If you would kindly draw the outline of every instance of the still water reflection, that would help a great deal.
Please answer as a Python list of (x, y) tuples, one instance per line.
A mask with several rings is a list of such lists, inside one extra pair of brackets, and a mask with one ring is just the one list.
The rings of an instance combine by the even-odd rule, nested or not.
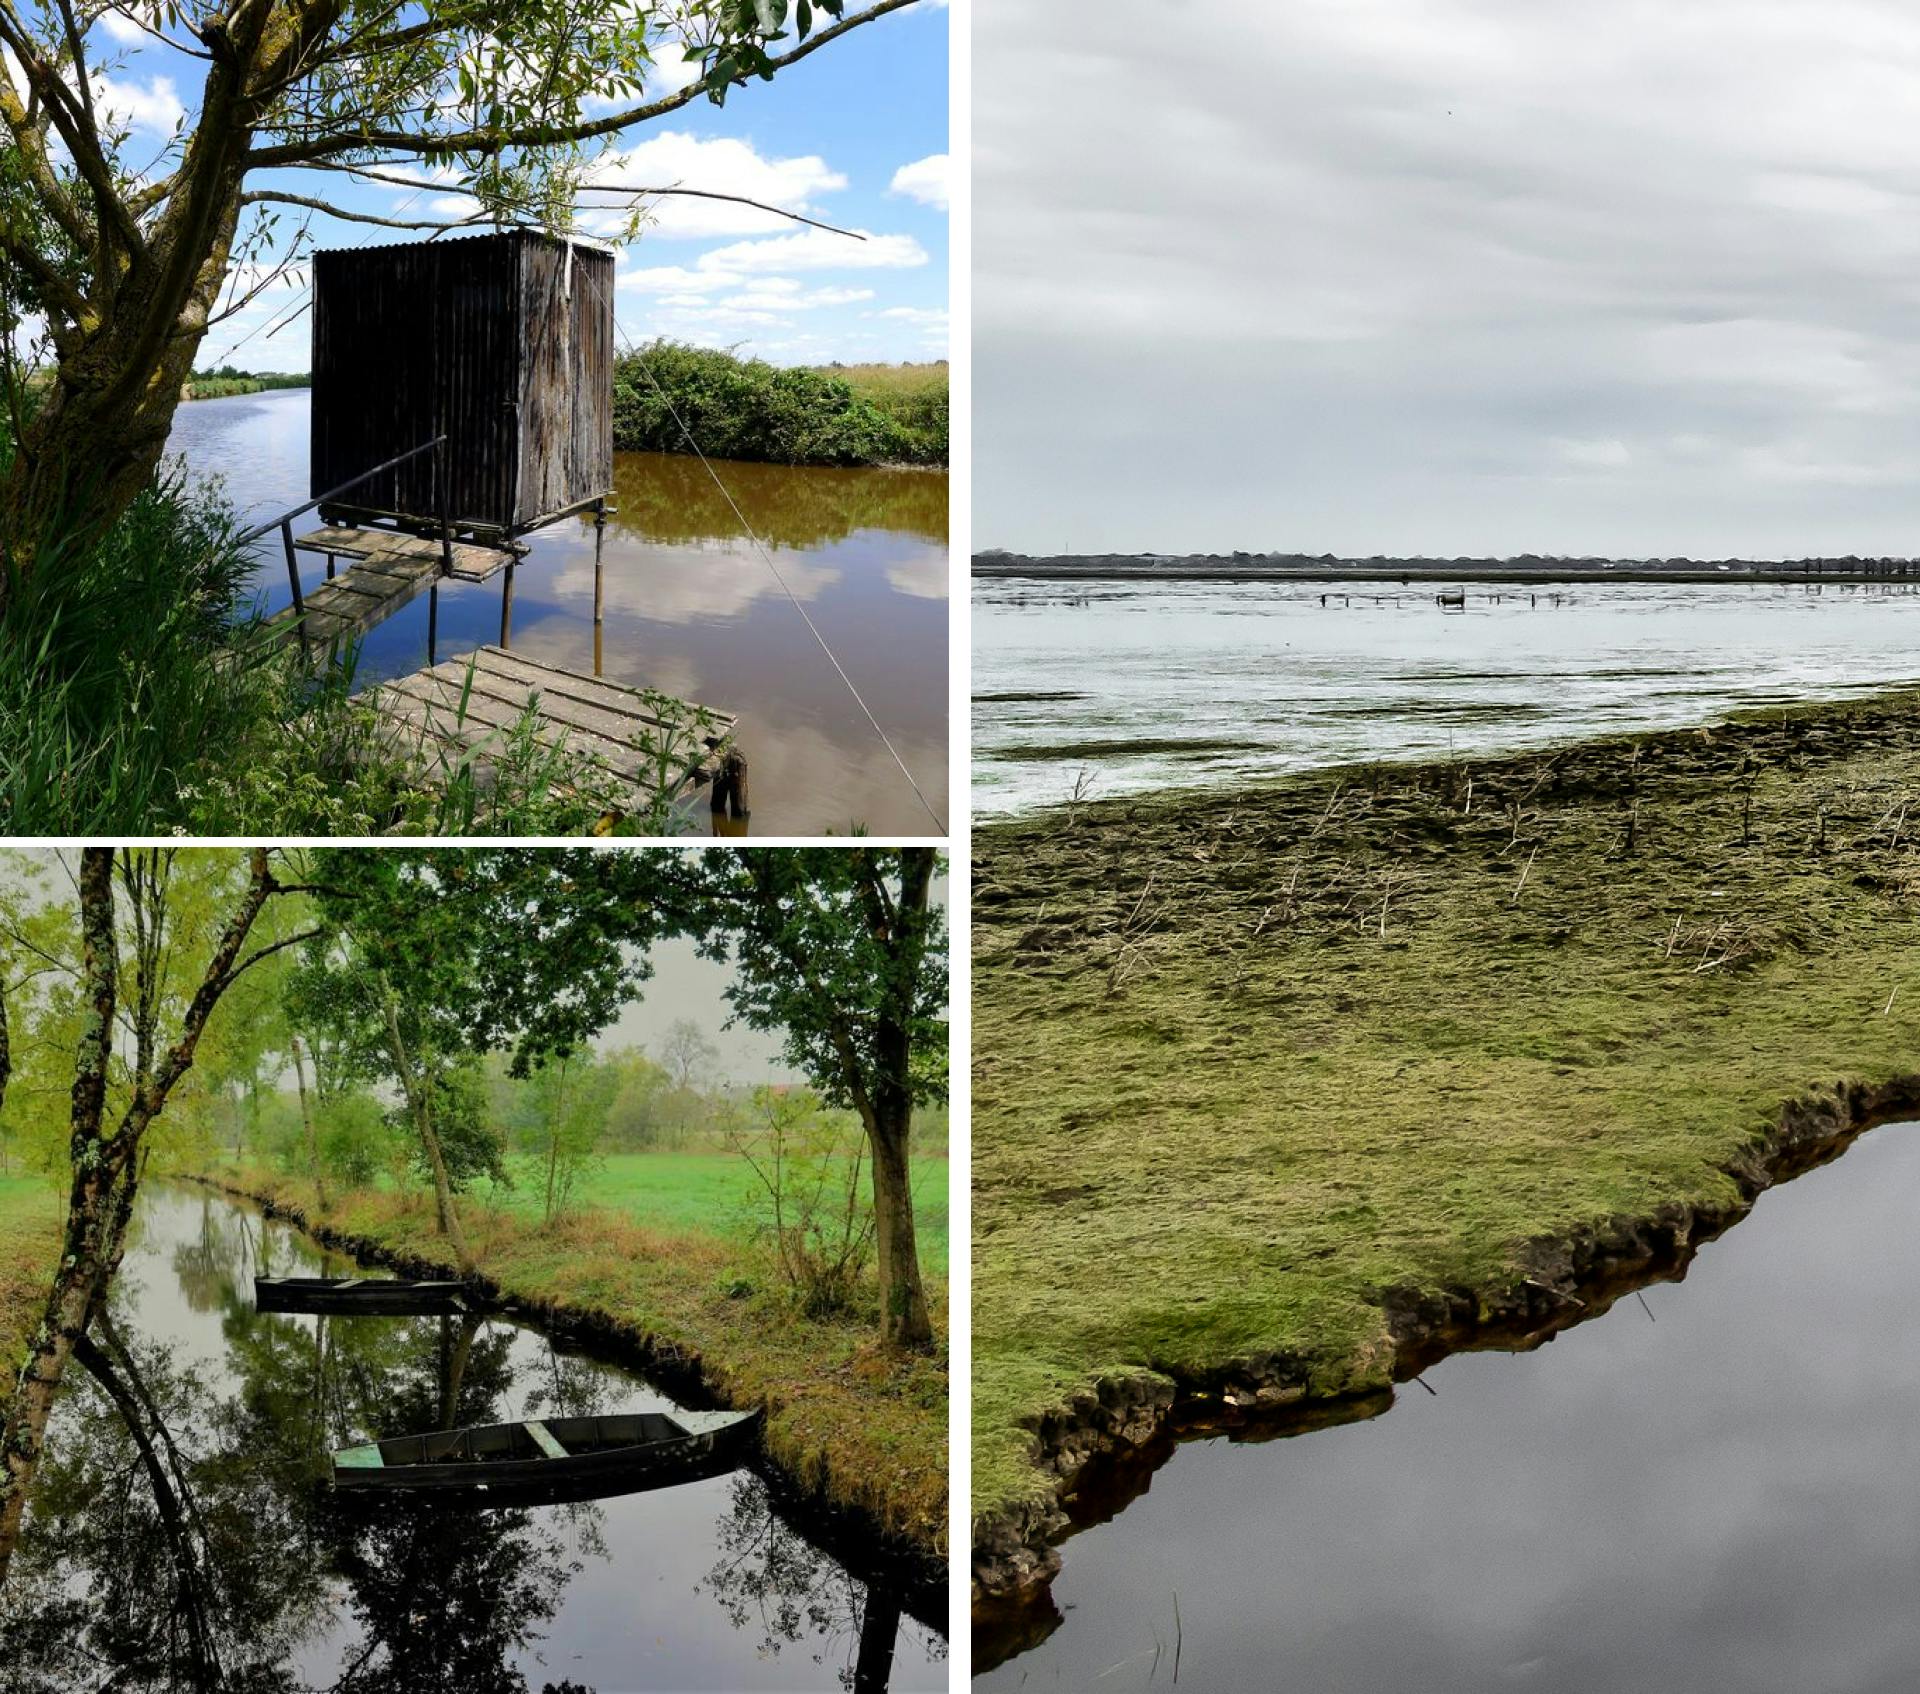
[[(863, 824), (876, 833), (931, 835), (933, 825), (750, 540), (748, 527), (766, 544), (774, 567), (814, 620), (936, 808), (946, 796), (947, 475), (925, 470), (824, 469), (718, 462), (724, 496), (697, 459), (674, 455), (616, 454), (616, 506), (605, 540), (599, 674), (741, 714), (757, 833), (815, 833)], [(169, 446), (195, 471), (220, 474), (247, 522), (262, 522), (308, 497), (308, 394), (296, 390), (197, 402), (180, 407)], [(594, 531), (590, 519), (569, 521), (528, 538), (534, 551), (515, 571), (511, 646), (533, 658), (595, 672)], [(442, 590), (437, 651), (442, 658), (499, 639), (500, 582)], [(371, 633), (362, 650), (363, 679), (398, 676), (426, 664), (427, 609), (424, 597)], [(291, 599), (283, 561), (276, 547), (265, 552), (257, 583), (272, 609)], [(325, 565), (313, 557), (302, 582), (317, 581)]]
[(978, 1680), (981, 1689), (1169, 1687), (1177, 1640), (1181, 1691), (1293, 1688), (1324, 1694), (1483, 1694), (1493, 1688), (1629, 1694), (1660, 1688), (1737, 1690), (1744, 1694), (1863, 1694), (1920, 1687), (1920, 1357), (1911, 1339), (1920, 1247), (1911, 1219), (1920, 1181), (1920, 1125), (1874, 1130), (1838, 1162), (1763, 1196), (1751, 1217), (1702, 1250), (1680, 1285), (1655, 1287), (1528, 1354), (1459, 1354), (1425, 1373), (1435, 1398), (1409, 1385), (1385, 1416), (1263, 1445), (1211, 1441), (1183, 1446), (1119, 1518), (1069, 1541), (1054, 1595), (1065, 1621), (1043, 1644)]
[(253, 1274), (345, 1274), (347, 1264), (257, 1214), (195, 1190), (149, 1189), (103, 1337), (153, 1439), (172, 1497), (158, 1495), (126, 1420), (77, 1366), (51, 1432), (50, 1451), (0, 1611), (0, 1660), (9, 1694), (78, 1688), (391, 1691), (458, 1690), (462, 1694), (606, 1694), (645, 1689), (944, 1688), (945, 1644), (872, 1569), (865, 1581), (785, 1518), (753, 1471), (586, 1504), (488, 1511), (336, 1498), (325, 1484), (327, 1454), (353, 1438), (544, 1415), (672, 1408), (672, 1400), (629, 1372), (556, 1349), (538, 1333), (500, 1320), (265, 1317), (252, 1308)]

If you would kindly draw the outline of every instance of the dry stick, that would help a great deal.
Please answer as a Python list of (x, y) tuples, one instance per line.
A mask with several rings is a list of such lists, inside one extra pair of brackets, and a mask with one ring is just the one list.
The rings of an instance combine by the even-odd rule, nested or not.
[(1890, 851), (1898, 847), (1904, 827), (1904, 822), (1908, 808), (1908, 802), (1904, 797), (1900, 806), (1900, 813), (1889, 846)]
[(1651, 1322), (1657, 1321), (1643, 1295), (1639, 1290), (1635, 1290), (1635, 1295), (1642, 1307)]
[(1173, 1601), (1176, 1629), (1176, 1635), (1172, 1683), (1177, 1685), (1183, 1637), (1183, 1630), (1180, 1615), (1177, 1592), (1173, 1590)]
[(1890, 993), (1882, 1013), (1883, 1017), (1889, 1015), (1897, 992), (1897, 985)]
[(1437, 1391), (1433, 1389), (1430, 1384), (1426, 1383), (1423, 1376), (1415, 1375), (1412, 1380), (1422, 1387), (1432, 1396), (1437, 1397)]
[(1681, 924), (1681, 918), (1676, 916), (1673, 929), (1666, 946), (1664, 957), (1671, 959), (1680, 934)]
[(1516, 906), (1527, 880), (1540, 846), (1536, 843), (1522, 872), (1509, 904)]

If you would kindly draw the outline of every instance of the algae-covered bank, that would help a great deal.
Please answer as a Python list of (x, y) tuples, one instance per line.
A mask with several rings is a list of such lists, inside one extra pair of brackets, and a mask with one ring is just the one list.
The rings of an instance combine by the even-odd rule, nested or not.
[(1347, 768), (1235, 794), (1155, 796), (1058, 809), (975, 833), (974, 1586), (982, 1614), (1042, 1601), (1073, 1490), (1090, 1457), (1163, 1439), (1171, 1423), (1352, 1411), (1447, 1346), (1563, 1324), (1636, 1269), (1670, 1262), (1745, 1211), (1760, 1190), (1920, 1100), (1920, 693), (1791, 708), (1697, 730), (1594, 741), (1512, 758)]

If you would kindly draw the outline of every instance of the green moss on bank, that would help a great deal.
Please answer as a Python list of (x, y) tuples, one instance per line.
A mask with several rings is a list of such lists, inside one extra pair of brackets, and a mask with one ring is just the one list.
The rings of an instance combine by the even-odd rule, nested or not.
[(1681, 1202), (1728, 1204), (1729, 1165), (1790, 1099), (1835, 1078), (1877, 1083), (1920, 1067), (1920, 694), (1761, 715), (1711, 730), (1601, 741), (1510, 759), (1338, 770), (1237, 795), (1160, 795), (1051, 812), (977, 831), (974, 907), (974, 1511), (995, 1512), (1051, 1493), (1029, 1432), (1040, 1416), (1104, 1376), (1145, 1367), (1185, 1376), (1264, 1352), (1298, 1358), (1318, 1394), (1382, 1383), (1393, 1357), (1380, 1291), (1511, 1286), (1518, 1246)]
[[(874, 1320), (803, 1320), (770, 1279), (742, 1278), (739, 1245), (697, 1233), (660, 1233), (604, 1210), (583, 1210), (549, 1228), (470, 1198), (461, 1205), (462, 1224), (480, 1271), (514, 1301), (598, 1315), (640, 1332), (664, 1349), (697, 1356), (707, 1381), (734, 1406), (765, 1405), (767, 1451), (788, 1474), (930, 1553), (945, 1556), (948, 1530), (946, 1474), (948, 1382), (944, 1329), (944, 1288), (930, 1287), (941, 1350), (933, 1357), (901, 1357), (878, 1346)], [(335, 1195), (325, 1213), (317, 1209), (311, 1184), (259, 1169), (219, 1169), (210, 1178), (386, 1250), (456, 1269), (452, 1250), (436, 1233), (431, 1201), (366, 1190)]]

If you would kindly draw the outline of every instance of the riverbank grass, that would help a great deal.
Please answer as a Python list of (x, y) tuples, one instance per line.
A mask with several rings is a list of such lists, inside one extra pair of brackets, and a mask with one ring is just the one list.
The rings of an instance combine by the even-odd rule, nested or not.
[[(802, 1320), (765, 1258), (720, 1235), (695, 1230), (649, 1228), (605, 1207), (574, 1210), (550, 1226), (469, 1195), (462, 1200), (461, 1221), (479, 1270), (512, 1301), (607, 1319), (670, 1353), (697, 1361), (707, 1383), (734, 1407), (766, 1406), (765, 1448), (787, 1474), (931, 1555), (946, 1556), (948, 1530), (945, 1288), (937, 1281), (928, 1287), (940, 1349), (932, 1356), (898, 1355), (879, 1347), (871, 1311)], [(377, 1250), (457, 1271), (450, 1245), (436, 1233), (430, 1196), (361, 1190), (329, 1195), (330, 1207), (319, 1210), (311, 1184), (264, 1169), (227, 1165), (202, 1173), (217, 1184), (291, 1211), (307, 1222), (372, 1244)]]
[(1524, 1273), (1521, 1247), (1678, 1203), (1729, 1204), (1734, 1165), (1790, 1100), (1839, 1080), (1879, 1083), (1920, 1068), (1920, 695), (1901, 694), (1850, 704), (1776, 710), (1708, 730), (1598, 741), (1509, 759), (1343, 769), (1231, 795), (1178, 794), (1094, 803), (982, 829), (975, 835), (974, 1506), (977, 1525), (1016, 1517), (1055, 1493), (1031, 1434), (1040, 1417), (1107, 1378), (1157, 1371), (1189, 1382), (1235, 1361), (1276, 1356), (1295, 1362), (1315, 1396), (1383, 1386), (1393, 1363), (1385, 1292), (1510, 1289)]
[(51, 1269), (59, 1253), (63, 1219), (62, 1194), (42, 1175), (0, 1175), (0, 1359), (9, 1375), (17, 1370), (28, 1338), (45, 1305)]

